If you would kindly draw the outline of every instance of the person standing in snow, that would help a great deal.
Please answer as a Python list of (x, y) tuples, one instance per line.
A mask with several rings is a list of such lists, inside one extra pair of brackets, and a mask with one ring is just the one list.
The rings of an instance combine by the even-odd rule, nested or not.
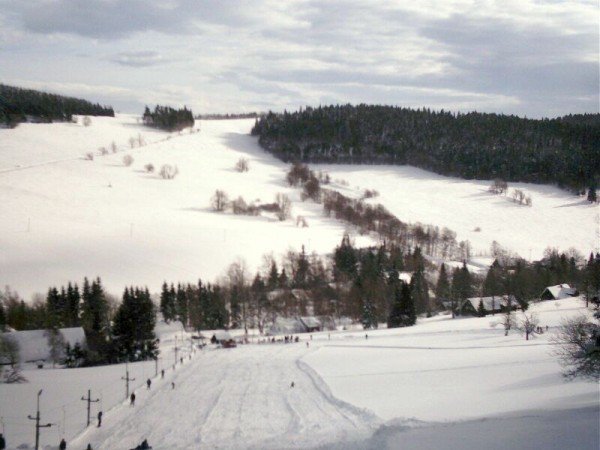
[(63, 439), (65, 438), (61, 439), (59, 446), (59, 450), (66, 450), (67, 446), (65, 439)]
[(88, 447), (87, 445), (86, 450), (93, 450), (91, 446), (91, 443), (88, 443)]
[(135, 405), (135, 400), (136, 398), (135, 393), (132, 393), (130, 396), (130, 405), (133, 406)]
[(295, 387), (295, 385), (294, 381), (292, 381), (290, 387), (293, 388)]
[(98, 422), (97, 428), (101, 427), (102, 419), (103, 412), (101, 411), (99, 411), (97, 416)]
[(147, 389), (149, 390), (151, 386), (151, 380), (152, 379), (148, 378), (146, 383), (147, 385)]
[(163, 368), (161, 371), (161, 378), (164, 379), (165, 372)]
[(0, 450), (4, 450), (6, 447), (6, 442), (4, 437), (2, 433), (0, 433)]
[(172, 385), (172, 389), (175, 389), (175, 383), (173, 382), (170, 384)]

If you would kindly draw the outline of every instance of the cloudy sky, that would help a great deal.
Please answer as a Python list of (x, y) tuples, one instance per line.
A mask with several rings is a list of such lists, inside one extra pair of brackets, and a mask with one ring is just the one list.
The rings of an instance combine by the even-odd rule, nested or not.
[(295, 109), (303, 105), (339, 103), (370, 103), (519, 114), (530, 117), (555, 116), (573, 112), (599, 112), (599, 8), (597, 0), (501, 0), (497, 1), (433, 0), (380, 1), (364, 0), (239, 0), (0, 0), (0, 82), (73, 95), (108, 104), (123, 112), (140, 112), (144, 104), (188, 105), (200, 113)]

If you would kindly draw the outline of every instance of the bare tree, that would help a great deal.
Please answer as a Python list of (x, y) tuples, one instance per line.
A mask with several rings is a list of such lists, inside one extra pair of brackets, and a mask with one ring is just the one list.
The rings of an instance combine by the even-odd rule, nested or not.
[(116, 153), (117, 151), (117, 146), (115, 142), (113, 140), (110, 145), (110, 149), (112, 153)]
[(564, 369), (563, 374), (566, 378), (571, 379), (576, 377), (580, 377), (597, 381), (600, 380), (600, 323), (598, 323), (599, 313), (596, 311), (597, 319), (595, 323), (583, 315), (581, 316), (569, 319), (563, 322), (558, 332), (552, 340), (557, 346), (555, 353)]
[(7, 383), (18, 383), (28, 381), (22, 376), (21, 371), (19, 357), (19, 344), (6, 334), (0, 334), (0, 359), (10, 367), (3, 370), (4, 365), (0, 363), (0, 381)]
[(85, 127), (89, 127), (92, 123), (92, 122), (89, 116), (85, 116), (82, 122)]
[(244, 158), (240, 158), (237, 162), (235, 166), (235, 170), (239, 172), (245, 172), (249, 171), (249, 163), (248, 159)]
[(525, 334), (526, 340), (529, 340), (529, 336), (534, 333), (539, 325), (539, 320), (537, 316), (533, 313), (529, 314), (523, 311), (521, 320), (520, 320), (517, 328)]
[(507, 182), (501, 179), (498, 178), (493, 180), (492, 184), (489, 189), (489, 191), (493, 193), (498, 195), (507, 193), (508, 187)]
[(146, 143), (142, 135), (140, 134), (138, 134), (137, 141), (139, 147), (141, 147), (145, 145)]
[(52, 361), (54, 367), (56, 363), (61, 361), (65, 355), (65, 351), (66, 343), (63, 336), (60, 331), (56, 328), (50, 328), (45, 331), (44, 334), (48, 342), (48, 346), (50, 350), (50, 357)]
[(509, 332), (514, 325), (514, 315), (510, 306), (510, 304), (506, 309), (503, 318), (502, 322), (501, 322), (504, 327), (505, 332), (505, 336), (508, 336)]
[(134, 161), (134, 158), (130, 155), (125, 155), (122, 160), (123, 164), (128, 167), (131, 166)]
[(134, 137), (130, 137), (128, 141), (130, 145), (130, 148), (134, 148), (137, 141), (138, 140)]
[(220, 190), (216, 190), (211, 200), (211, 205), (214, 210), (219, 212), (223, 212), (226, 208), (228, 204), (228, 196), (224, 191)]
[(148, 173), (153, 173), (155, 169), (152, 163), (149, 163), (145, 165), (144, 168)]
[(161, 168), (159, 172), (159, 176), (164, 179), (172, 179), (176, 177), (179, 172), (177, 166), (172, 166), (168, 164), (164, 164)]
[(277, 203), (278, 207), (277, 218), (281, 221), (288, 219), (291, 215), (291, 202), (288, 196), (282, 193), (277, 193), (275, 199), (276, 204)]

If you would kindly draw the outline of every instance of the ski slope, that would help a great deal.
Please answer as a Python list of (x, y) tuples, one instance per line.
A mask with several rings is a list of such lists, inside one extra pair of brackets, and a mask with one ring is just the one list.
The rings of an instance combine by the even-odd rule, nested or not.
[[(158, 384), (156, 389), (140, 390), (135, 406), (123, 405), (114, 410), (101, 429), (91, 429), (69, 444), (74, 448), (85, 447), (90, 441), (94, 449), (133, 448), (145, 438), (156, 449), (189, 449), (194, 448), (253, 449), (308, 448), (335, 442), (352, 441), (369, 435), (379, 422), (372, 414), (335, 399), (309, 368), (296, 362), (307, 351), (303, 344), (279, 345), (259, 345), (212, 351), (208, 350), (178, 371), (173, 378), (175, 390), (167, 383)], [(296, 387), (290, 387), (293, 380)]]
[[(600, 408), (597, 383), (583, 380), (565, 381), (553, 351), (552, 336), (563, 319), (591, 313), (580, 298), (533, 304), (530, 309), (549, 330), (526, 341), (517, 330), (505, 337), (499, 317), (451, 319), (448, 315), (419, 320), (417, 326), (399, 329), (302, 334), (299, 343), (248, 344), (232, 349), (209, 348), (191, 353), (179, 328), (161, 325), (161, 359), (158, 366), (166, 369), (165, 378), (154, 377), (154, 362), (130, 364), (129, 368), (137, 398), (134, 407), (124, 400), (124, 365), (64, 370), (26, 368), (24, 372), (30, 383), (0, 386), (0, 411), (10, 450), (33, 443), (33, 426), (26, 416), (34, 413), (36, 392), (43, 387), (42, 420), (56, 424), (53, 428), (42, 430), (41, 443), (53, 450), (64, 435), (69, 442), (68, 449), (84, 449), (90, 442), (94, 449), (130, 449), (146, 438), (155, 450), (186, 449), (277, 449), (300, 448), (368, 449), (447, 449), (484, 448), (597, 450), (600, 437)], [(104, 411), (103, 427), (85, 427), (85, 403), (79, 399), (90, 388), (103, 402), (92, 405), (92, 419), (100, 408)], [(176, 337), (183, 362), (174, 368)], [(150, 391), (143, 385), (147, 377), (153, 379)]]

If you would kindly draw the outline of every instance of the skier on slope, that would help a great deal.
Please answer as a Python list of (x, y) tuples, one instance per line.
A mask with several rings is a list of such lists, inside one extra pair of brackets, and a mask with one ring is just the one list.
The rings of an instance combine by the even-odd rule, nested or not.
[(59, 450), (66, 450), (67, 446), (65, 439), (63, 439), (65, 438), (61, 439), (59, 446)]
[(149, 390), (151, 386), (151, 380), (149, 377), (146, 382), (147, 386), (148, 391)]
[(97, 428), (101, 427), (102, 421), (103, 412), (101, 411), (99, 411), (97, 416), (98, 422)]

